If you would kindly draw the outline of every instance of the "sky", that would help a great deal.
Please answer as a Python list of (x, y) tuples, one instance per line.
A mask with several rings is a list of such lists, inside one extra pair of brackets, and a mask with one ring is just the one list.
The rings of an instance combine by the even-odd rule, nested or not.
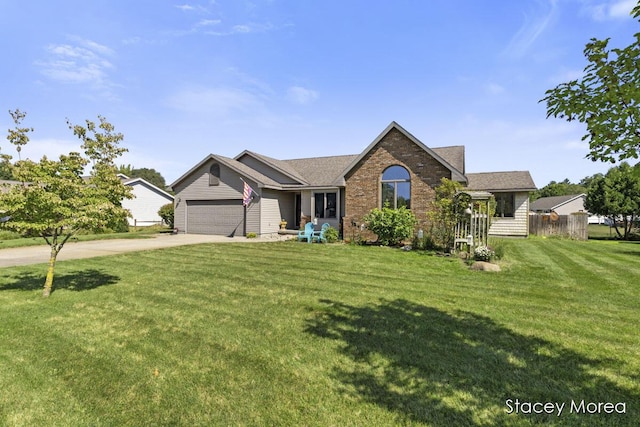
[(608, 169), (613, 165), (587, 160), (588, 145), (581, 140), (585, 125), (546, 117), (545, 91), (582, 75), (587, 64), (582, 50), (591, 38), (611, 38), (611, 47), (626, 47), (640, 26), (629, 14), (637, 0), (320, 0), (21, 0), (0, 0), (0, 45), (3, 56), (0, 72), (0, 151), (17, 157), (14, 149), (5, 138), (13, 123), (7, 111), (18, 108), (28, 114), (23, 124), (35, 129), (20, 156), (34, 160), (79, 150), (80, 143), (67, 126), (66, 120), (79, 125), (103, 115), (125, 137), (122, 145), (129, 150), (117, 163), (158, 170), (170, 184), (210, 153), (232, 157), (247, 149), (275, 158), (286, 159), (360, 153), (394, 120), (430, 148), (463, 144), (466, 148), (466, 172), (529, 170), (538, 187), (567, 178), (573, 182)]

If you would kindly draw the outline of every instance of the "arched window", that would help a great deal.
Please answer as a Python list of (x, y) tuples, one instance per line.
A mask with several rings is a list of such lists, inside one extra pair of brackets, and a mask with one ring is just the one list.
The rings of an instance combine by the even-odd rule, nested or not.
[(218, 186), (220, 181), (220, 168), (219, 164), (215, 163), (210, 166), (209, 175), (209, 186)]
[(381, 192), (382, 196), (382, 207), (387, 206), (394, 209), (404, 206), (408, 209), (410, 209), (411, 186), (409, 172), (402, 166), (395, 165), (389, 167), (383, 172), (381, 182), (382, 188)]

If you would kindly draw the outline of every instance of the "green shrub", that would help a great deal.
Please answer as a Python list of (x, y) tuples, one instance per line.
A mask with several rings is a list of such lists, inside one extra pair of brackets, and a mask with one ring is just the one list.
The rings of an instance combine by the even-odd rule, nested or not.
[(334, 243), (338, 241), (338, 237), (339, 237), (337, 229), (333, 227), (330, 227), (325, 230), (324, 235), (325, 238), (327, 243)]
[(397, 209), (392, 209), (386, 206), (381, 209), (375, 208), (365, 215), (364, 220), (367, 224), (368, 229), (377, 235), (379, 243), (383, 245), (396, 245), (407, 239), (411, 238), (417, 221), (414, 214), (403, 206)]
[(246, 234), (246, 238), (249, 239), (257, 238), (257, 233), (253, 232), (249, 232), (247, 233)]
[(169, 203), (164, 205), (159, 209), (158, 214), (161, 218), (164, 224), (166, 224), (169, 228), (174, 229), (174, 207), (173, 203)]
[(430, 251), (438, 249), (438, 247), (434, 240), (432, 235), (426, 234), (421, 238), (415, 235), (412, 241), (412, 248), (416, 250), (426, 250)]

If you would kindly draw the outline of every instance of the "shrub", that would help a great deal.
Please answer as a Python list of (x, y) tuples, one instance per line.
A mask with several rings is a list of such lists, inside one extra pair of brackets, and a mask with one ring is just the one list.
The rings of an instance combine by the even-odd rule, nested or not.
[(338, 231), (337, 229), (333, 227), (328, 227), (324, 232), (324, 236), (326, 240), (327, 243), (335, 243), (338, 239)]
[(413, 234), (414, 228), (417, 222), (414, 214), (403, 206), (397, 209), (392, 209), (386, 206), (381, 209), (375, 208), (365, 215), (364, 220), (367, 224), (368, 229), (377, 235), (379, 243), (383, 245), (396, 245), (410, 238)]
[(246, 238), (249, 239), (257, 238), (257, 233), (253, 232), (249, 232), (247, 233), (246, 234)]
[(164, 224), (166, 224), (169, 228), (174, 229), (174, 207), (173, 203), (169, 203), (164, 205), (159, 209), (158, 214), (161, 218)]
[(480, 261), (491, 261), (492, 258), (495, 257), (495, 253), (492, 249), (487, 246), (478, 246), (478, 247), (474, 249), (474, 256), (475, 260)]

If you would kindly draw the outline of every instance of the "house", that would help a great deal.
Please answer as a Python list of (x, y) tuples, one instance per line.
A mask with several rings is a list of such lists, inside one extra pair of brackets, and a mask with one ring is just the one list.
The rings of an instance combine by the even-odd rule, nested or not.
[[(588, 212), (585, 207), (586, 197), (585, 193), (580, 194), (544, 197), (531, 202), (531, 212), (538, 214), (547, 214), (553, 212), (559, 215), (567, 215), (578, 212)], [(588, 224), (603, 224), (607, 222), (607, 217), (595, 215), (590, 215), (588, 218)]]
[(117, 174), (123, 184), (132, 188), (132, 192), (134, 196), (132, 199), (124, 199), (122, 203), (123, 208), (128, 209), (132, 215), (128, 220), (130, 226), (147, 226), (161, 224), (162, 220), (158, 213), (161, 206), (169, 203), (173, 203), (174, 197), (165, 191), (141, 178), (130, 178), (123, 174)]
[[(503, 200), (499, 220), (494, 221), (490, 232), (494, 234), (524, 236), (528, 235), (528, 193), (536, 189), (529, 172), (502, 172), (486, 174), (465, 174), (464, 146), (430, 148), (394, 121), (359, 154), (280, 160), (245, 150), (233, 158), (212, 154), (208, 155), (170, 185), (175, 193), (175, 225), (180, 232), (228, 235), (245, 232), (254, 232), (260, 235), (278, 232), (280, 221), (284, 219), (290, 229), (296, 229), (306, 222), (328, 223), (337, 228), (341, 227), (345, 236), (362, 228), (363, 218), (371, 209), (387, 204), (392, 207), (406, 206), (413, 211), (422, 227), (427, 225), (427, 215), (435, 198), (435, 189), (443, 178), (454, 180), (471, 189), (491, 191)], [(242, 202), (244, 181), (253, 189), (252, 203), (245, 208)]]

